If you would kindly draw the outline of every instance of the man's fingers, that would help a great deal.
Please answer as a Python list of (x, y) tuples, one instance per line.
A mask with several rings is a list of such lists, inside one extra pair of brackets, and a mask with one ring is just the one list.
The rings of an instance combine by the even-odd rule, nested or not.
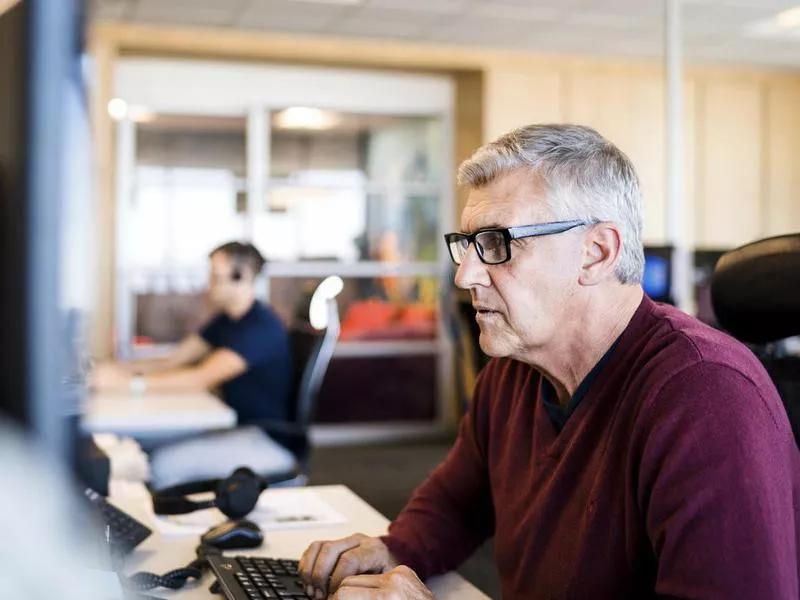
[(383, 575), (358, 575), (345, 578), (341, 586), (332, 597), (333, 600), (381, 600), (385, 597), (384, 582)]
[(298, 569), (301, 580), (306, 584), (306, 593), (312, 597), (311, 577), (316, 560), (322, 546), (322, 542), (313, 542), (306, 550), (303, 554), (299, 562)]
[(301, 558), (298, 565), (298, 570), (301, 578), (306, 582), (310, 581), (311, 573), (322, 544), (322, 542), (314, 542), (306, 549)]
[(341, 554), (358, 546), (367, 537), (359, 534), (340, 540), (322, 543), (321, 547), (316, 557), (312, 570), (310, 581), (311, 585), (318, 591), (322, 593), (322, 598), (327, 597), (329, 580)]
[(368, 574), (364, 575), (356, 575), (347, 577), (341, 582), (341, 587), (358, 588), (380, 588), (383, 584), (384, 576), (379, 574)]
[(399, 565), (391, 570), (390, 575), (400, 576), (404, 578), (409, 578), (414, 581), (421, 584), (422, 582), (417, 574), (414, 570), (409, 567), (405, 565)]
[(353, 579), (353, 576), (360, 575), (371, 572), (382, 572), (385, 566), (381, 562), (375, 554), (374, 547), (367, 542), (340, 555), (332, 574), (330, 578), (329, 589), (329, 593), (335, 592), (343, 583), (346, 579)]
[(429, 589), (425, 587), (414, 571), (406, 567), (402, 566), (381, 574), (351, 576), (344, 579), (341, 586), (333, 597), (334, 600), (436, 600)]
[(341, 587), (332, 598), (332, 600), (383, 600), (387, 597), (382, 590), (377, 588), (351, 587)]

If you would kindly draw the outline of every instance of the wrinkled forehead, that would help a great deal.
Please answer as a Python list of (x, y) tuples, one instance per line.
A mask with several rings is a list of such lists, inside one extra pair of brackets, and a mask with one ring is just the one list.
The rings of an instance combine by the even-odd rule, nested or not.
[(461, 231), (471, 233), (480, 229), (525, 225), (547, 221), (552, 215), (546, 201), (546, 188), (541, 178), (530, 172), (519, 170), (500, 177), (488, 185), (470, 190), (461, 218)]

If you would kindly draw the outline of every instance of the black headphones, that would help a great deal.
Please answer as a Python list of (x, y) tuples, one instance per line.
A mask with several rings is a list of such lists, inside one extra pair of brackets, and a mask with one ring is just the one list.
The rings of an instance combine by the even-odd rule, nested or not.
[[(154, 512), (158, 515), (186, 514), (198, 510), (216, 507), (230, 519), (241, 519), (248, 515), (255, 507), (261, 492), (269, 486), (270, 482), (267, 478), (261, 477), (247, 467), (238, 467), (228, 478), (205, 480), (173, 486), (156, 492), (151, 492)], [(215, 491), (214, 499), (203, 501), (195, 501), (187, 499), (187, 495), (209, 491)]]

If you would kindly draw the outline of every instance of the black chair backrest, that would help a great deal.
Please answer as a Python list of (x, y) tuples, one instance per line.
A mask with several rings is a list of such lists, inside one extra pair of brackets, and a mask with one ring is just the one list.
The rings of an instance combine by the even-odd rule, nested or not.
[(294, 369), (293, 386), (293, 404), (291, 417), (295, 424), (305, 428), (309, 427), (313, 420), (319, 391), (333, 353), (340, 329), (337, 306), (335, 300), (328, 301), (328, 326), (322, 333), (310, 327), (296, 327), (290, 331), (290, 343), (292, 348)]
[(711, 293), (713, 308), (720, 326), (742, 341), (754, 344), (770, 343), (800, 334), (800, 233), (769, 238), (746, 245), (724, 254), (717, 264), (711, 287)]
[(300, 391), (307, 366), (313, 361), (313, 357), (318, 353), (322, 338), (322, 333), (314, 330), (309, 326), (305, 327), (295, 326), (289, 333), (294, 368), (292, 386), (292, 403), (290, 417), (293, 422), (300, 423), (301, 408), (299, 404)]
[(763, 346), (800, 334), (800, 233), (765, 239), (743, 246), (724, 254), (717, 263), (711, 286), (711, 300), (719, 325), (741, 341), (760, 347), (755, 349), (773, 381), (784, 403), (796, 440), (800, 446), (800, 358), (779, 355)]

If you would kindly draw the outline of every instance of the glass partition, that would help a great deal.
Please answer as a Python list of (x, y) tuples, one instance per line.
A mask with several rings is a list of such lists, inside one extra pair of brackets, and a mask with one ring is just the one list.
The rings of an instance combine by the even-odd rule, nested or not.
[[(443, 158), (441, 119), (434, 118), (363, 115), (308, 109), (318, 119), (315, 123), (285, 116), (295, 114), (291, 108), (272, 112), (271, 117), (272, 128), (268, 146), (269, 161), (265, 200), (255, 215), (253, 239), (270, 259), (285, 261), (309, 260), (358, 261), (435, 261), (437, 257), (436, 241), (441, 213)], [(325, 129), (307, 129), (314, 124)]]
[[(452, 228), (453, 212), (449, 82), (428, 76), (338, 72), (338, 83), (321, 95), (317, 71), (297, 69), (296, 81), (277, 80), (286, 70), (247, 70), (247, 81), (260, 91), (257, 97), (242, 86), (240, 92), (210, 86), (202, 110), (215, 114), (193, 114), (199, 104), (165, 79), (157, 86), (133, 65), (121, 75), (142, 81), (125, 87), (131, 109), (118, 127), (117, 324), (118, 354), (123, 357), (159, 353), (197, 329), (210, 316), (205, 297), (208, 253), (217, 245), (232, 240), (252, 241), (269, 261), (257, 293), (291, 327), (307, 319), (309, 298), (318, 282), (330, 275), (340, 275), (346, 284), (338, 299), (342, 332), (320, 402), (320, 422), (432, 421), (441, 418), (451, 379), (450, 351), (440, 310), (441, 278), (451, 272), (440, 235)], [(385, 371), (383, 387), (360, 405), (353, 404), (351, 372), (366, 374)], [(296, 105), (276, 101), (281, 95), (296, 103), (305, 95), (313, 103)], [(225, 77), (244, 75), (232, 67), (224, 69)], [(183, 76), (184, 63), (166, 65)], [(389, 81), (392, 94), (382, 92), (380, 81)], [(208, 65), (205, 72), (209, 82), (217, 71)], [(353, 90), (350, 101), (338, 92), (343, 89)], [(313, 106), (321, 97), (329, 106)], [(375, 410), (382, 398), (387, 400), (383, 409)], [(397, 398), (388, 402), (391, 389)]]
[(246, 158), (246, 118), (154, 115), (135, 127), (135, 160), (130, 198), (120, 208), (123, 220), (120, 264), (124, 269), (159, 268), (202, 264), (210, 249), (228, 240), (242, 238), (244, 233)]

